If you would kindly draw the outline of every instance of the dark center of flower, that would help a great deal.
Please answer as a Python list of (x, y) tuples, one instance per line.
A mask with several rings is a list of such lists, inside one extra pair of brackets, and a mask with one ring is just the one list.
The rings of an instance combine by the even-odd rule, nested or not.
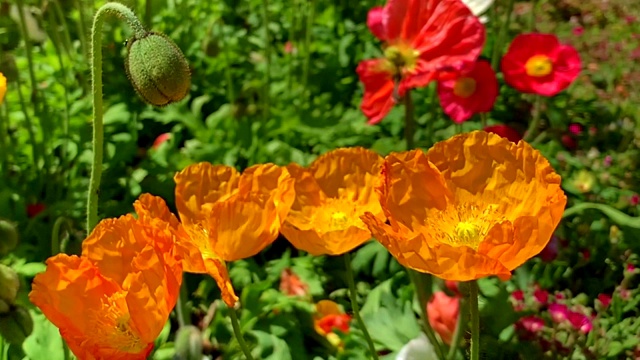
[(553, 64), (550, 58), (546, 55), (534, 55), (526, 62), (525, 67), (526, 73), (530, 76), (537, 77), (541, 77), (549, 75), (553, 69)]
[(467, 77), (463, 77), (456, 80), (454, 87), (454, 94), (459, 97), (466, 98), (474, 94), (476, 90), (476, 83), (475, 79)]

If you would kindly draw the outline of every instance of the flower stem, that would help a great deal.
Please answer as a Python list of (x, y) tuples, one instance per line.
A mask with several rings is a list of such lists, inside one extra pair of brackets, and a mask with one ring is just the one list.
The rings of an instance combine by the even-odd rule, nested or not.
[(408, 150), (414, 149), (415, 143), (414, 141), (415, 131), (414, 104), (413, 103), (410, 90), (407, 91), (404, 97), (405, 113), (405, 121), (404, 136)]
[(268, 122), (270, 115), (270, 89), (271, 67), (271, 42), (269, 34), (269, 9), (268, 11), (269, 4), (268, 0), (262, 0), (263, 6), (262, 5), (263, 26), (265, 46), (264, 52), (265, 60), (265, 69), (264, 80), (265, 82), (264, 87), (263, 102), (264, 120)]
[(470, 356), (470, 360), (479, 360), (480, 356), (479, 329), (479, 321), (478, 298), (478, 286), (476, 281), (468, 281), (469, 289), (469, 304), (471, 320), (471, 339)]
[(367, 342), (373, 359), (378, 360), (378, 355), (375, 346), (371, 337), (366, 327), (364, 322), (361, 317), (359, 311), (359, 306), (357, 300), (357, 294), (354, 277), (353, 271), (351, 265), (351, 258), (350, 253), (346, 252), (344, 255), (345, 266), (346, 270), (347, 280), (349, 288), (350, 298), (354, 315), (362, 331)]
[(229, 307), (229, 312), (234, 333), (235, 336), (239, 344), (241, 349), (245, 356), (247, 360), (254, 360), (249, 349), (242, 336), (236, 310), (234, 307)]
[(436, 354), (439, 359), (443, 360), (445, 357), (442, 347), (434, 332), (428, 319), (427, 305), (431, 292), (431, 288), (432, 284), (430, 275), (420, 273), (407, 268), (407, 271), (414, 286), (420, 309), (420, 316), (423, 326), (423, 330), (430, 342), (436, 350)]
[(530, 123), (524, 138), (525, 141), (530, 142), (534, 139), (537, 133), (539, 126), (541, 116), (541, 105), (542, 99), (541, 95), (537, 94), (536, 93), (534, 101), (532, 120)]
[(457, 352), (458, 347), (463, 334), (466, 327), (467, 303), (469, 302), (460, 300), (460, 304), (459, 313), (456, 325), (450, 346), (449, 351), (447, 355), (447, 360), (455, 360)]
[(513, 11), (515, 0), (508, 0), (506, 18), (501, 24), (497, 37), (495, 41), (492, 53), (491, 62), (492, 68), (497, 71), (498, 67), (498, 63), (501, 55), (503, 45), (503, 41), (509, 28)]
[(178, 323), (180, 328), (190, 324), (190, 314), (189, 309), (187, 306), (188, 295), (188, 291), (186, 283), (184, 279), (184, 274), (183, 277), (182, 284), (181, 284), (179, 296), (177, 300), (176, 311)]
[(93, 135), (92, 139), (93, 151), (93, 156), (89, 186), (89, 191), (87, 203), (87, 234), (89, 234), (98, 221), (98, 210), (99, 190), (102, 172), (102, 165), (104, 145), (103, 122), (102, 83), (102, 38), (101, 31), (106, 14), (114, 15), (128, 23), (133, 30), (136, 38), (144, 37), (146, 33), (142, 25), (131, 10), (122, 4), (114, 2), (109, 2), (99, 8), (95, 15), (91, 35), (91, 69), (93, 104)]

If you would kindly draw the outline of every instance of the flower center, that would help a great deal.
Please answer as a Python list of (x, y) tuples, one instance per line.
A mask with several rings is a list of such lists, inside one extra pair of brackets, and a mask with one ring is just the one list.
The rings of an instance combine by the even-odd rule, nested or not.
[(479, 226), (473, 223), (465, 221), (462, 221), (455, 226), (454, 232), (456, 240), (464, 244), (472, 244), (480, 241), (478, 239), (481, 230)]
[(553, 64), (550, 58), (546, 55), (534, 55), (526, 62), (525, 67), (526, 73), (530, 76), (537, 77), (541, 77), (549, 75), (553, 69)]
[(332, 226), (337, 227), (346, 227), (348, 220), (347, 216), (344, 212), (340, 211), (337, 211), (332, 214), (331, 219), (332, 217)]
[(126, 302), (126, 291), (120, 291), (109, 296), (105, 296), (102, 300), (102, 309), (90, 315), (94, 318), (97, 325), (95, 329), (95, 339), (97, 344), (106, 347), (115, 348), (123, 352), (132, 353), (137, 353), (143, 350), (146, 346), (137, 332), (131, 325), (131, 319)]
[(457, 80), (454, 86), (454, 94), (459, 97), (466, 98), (474, 94), (476, 90), (476, 83), (475, 79), (467, 77), (462, 77)]
[(467, 203), (456, 205), (449, 205), (445, 210), (436, 210), (432, 213), (427, 215), (427, 219), (426, 226), (434, 230), (435, 239), (440, 242), (451, 246), (458, 247), (465, 246), (470, 248), (476, 250), (484, 239), (491, 228), (496, 224), (504, 220), (504, 217), (498, 214), (498, 204), (479, 205)]
[(395, 75), (400, 75), (407, 71), (412, 71), (415, 67), (420, 53), (416, 50), (408, 46), (398, 45), (388, 46), (384, 51), (384, 56), (388, 62), (389, 69), (387, 69)]

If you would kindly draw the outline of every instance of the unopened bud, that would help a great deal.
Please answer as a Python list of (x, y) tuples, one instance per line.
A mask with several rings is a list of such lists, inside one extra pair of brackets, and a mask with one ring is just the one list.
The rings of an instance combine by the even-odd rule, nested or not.
[(18, 275), (13, 269), (5, 265), (0, 264), (0, 299), (10, 305), (14, 303), (20, 286), (20, 283)]
[(0, 219), (0, 255), (5, 255), (15, 248), (18, 242), (18, 235), (17, 231), (15, 227), (11, 222), (4, 220)]
[(149, 32), (143, 37), (131, 39), (128, 44), (128, 52), (125, 62), (126, 71), (132, 84), (140, 96), (147, 102), (156, 106), (163, 106), (183, 99), (188, 93), (191, 81), (191, 76), (189, 66), (182, 52), (171, 39), (162, 33)]
[(30, 335), (33, 330), (33, 321), (28, 311), (24, 308), (20, 306), (16, 306), (8, 313), (0, 315), (0, 335), (9, 343), (15, 345), (19, 345)]
[(201, 360), (203, 357), (202, 353), (203, 347), (203, 341), (201, 333), (197, 327), (189, 325), (179, 329), (176, 335), (175, 346), (175, 360)]

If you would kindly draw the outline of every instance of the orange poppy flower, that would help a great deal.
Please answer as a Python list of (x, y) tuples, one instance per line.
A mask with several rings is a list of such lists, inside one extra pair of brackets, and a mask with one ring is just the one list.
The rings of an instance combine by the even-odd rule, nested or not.
[(281, 225), (289, 212), (295, 196), (292, 178), (286, 168), (270, 164), (260, 164), (248, 168), (241, 174), (231, 167), (206, 163), (199, 163), (188, 167), (175, 175), (176, 189), (176, 203), (181, 220), (194, 244), (206, 259), (211, 252), (225, 261), (233, 261), (254, 256), (268, 246), (278, 237)]
[(465, 63), (474, 62), (480, 54), (485, 38), (484, 27), (463, 2), (455, 0), (389, 0), (385, 7), (372, 9), (367, 22), (373, 34), (385, 43), (383, 58), (365, 60), (360, 63), (356, 70), (361, 81), (364, 85), (364, 95), (361, 108), (371, 125), (381, 121), (400, 98), (410, 89), (426, 86), (432, 81), (454, 70), (460, 70)]
[(566, 197), (560, 186), (560, 177), (541, 154), (523, 141), (515, 144), (495, 134), (478, 131), (459, 135), (435, 145), (426, 154), (419, 150), (392, 154), (386, 157), (383, 170), (384, 182), (379, 189), (381, 204), (389, 220), (389, 226), (372, 214), (367, 214), (362, 218), (374, 235), (403, 265), (421, 272), (430, 273), (447, 280), (466, 281), (492, 275), (505, 279), (510, 278), (510, 272), (541, 251), (549, 241), (560, 220), (566, 204)]
[(47, 270), (35, 277), (29, 298), (59, 330), (72, 352), (80, 359), (146, 359), (153, 348), (153, 343), (162, 329), (176, 303), (182, 279), (181, 261), (162, 248), (168, 249), (173, 240), (168, 232), (156, 231), (154, 237), (150, 237), (145, 225), (128, 215), (115, 219), (102, 220), (83, 244), (83, 253), (82, 257), (60, 254), (47, 260)]
[(297, 248), (315, 255), (327, 254), (338, 255), (348, 252), (371, 238), (371, 233), (360, 218), (365, 212), (371, 212), (382, 221), (386, 221), (374, 189), (378, 185), (379, 175), (383, 160), (376, 152), (362, 148), (346, 148), (332, 151), (318, 158), (306, 169), (292, 163), (287, 168), (295, 179), (296, 198), (289, 214), (281, 230), (282, 234)]
[(142, 194), (134, 204), (135, 209), (141, 222), (148, 224), (150, 229), (156, 229), (168, 231), (175, 237), (174, 251), (183, 261), (184, 272), (197, 273), (207, 273), (215, 280), (221, 292), (223, 301), (232, 308), (238, 299), (232, 286), (225, 263), (215, 252), (199, 250), (207, 247), (207, 240), (201, 233), (193, 232), (193, 239), (173, 213), (171, 213), (163, 199), (149, 194)]

